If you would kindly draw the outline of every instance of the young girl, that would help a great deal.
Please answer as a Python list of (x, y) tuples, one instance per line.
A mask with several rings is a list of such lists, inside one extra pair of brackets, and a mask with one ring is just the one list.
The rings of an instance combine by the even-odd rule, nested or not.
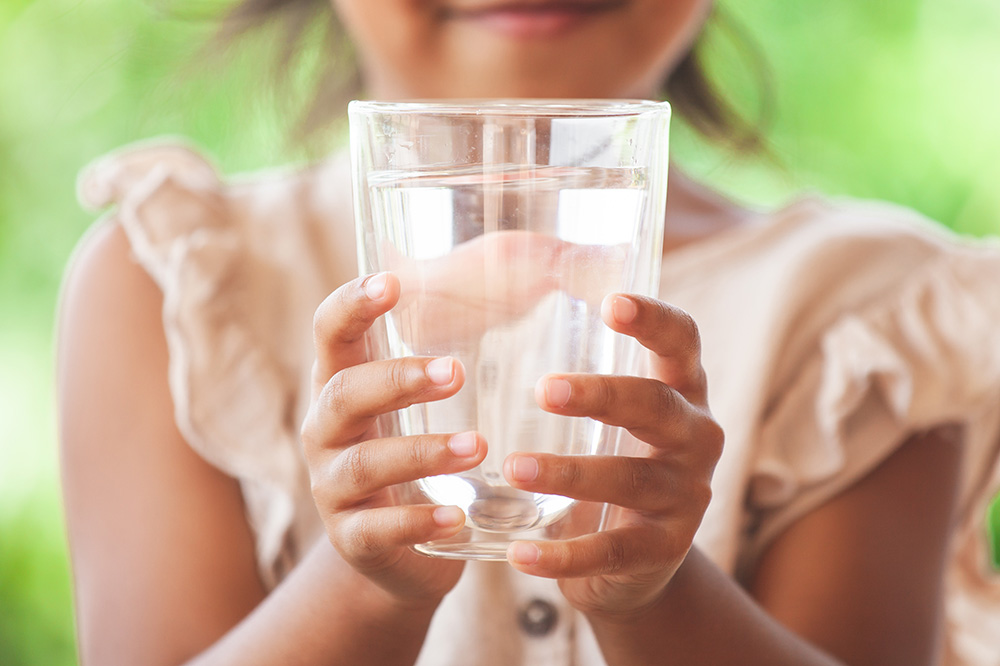
[[(512, 545), (506, 564), (447, 561), (419, 556), (408, 546), (459, 531), (465, 518), (455, 507), (392, 506), (384, 491), (394, 483), (476, 467), (490, 444), (474, 433), (376, 439), (374, 417), (409, 404), (443, 399), (461, 389), (462, 369), (449, 357), (368, 362), (363, 334), (400, 296), (400, 279), (391, 273), (357, 278), (349, 177), (343, 154), (311, 169), (223, 183), (203, 157), (175, 143), (131, 148), (97, 162), (81, 178), (82, 199), (113, 211), (82, 243), (67, 277), (59, 330), (59, 389), (66, 507), (75, 573), (80, 653), (88, 664), (533, 664), (1000, 664), (1000, 584), (988, 574), (983, 518), (986, 500), (998, 489), (1000, 438), (1000, 252), (961, 243), (905, 211), (886, 205), (805, 199), (767, 214), (745, 211), (674, 173), (670, 183), (660, 300), (613, 293), (604, 301), (604, 322), (650, 350), (650, 377), (550, 376), (537, 387), (538, 406), (553, 413), (589, 417), (626, 428), (639, 443), (636, 457), (510, 456), (504, 474), (518, 488), (617, 504), (623, 517), (609, 531), (576, 540)], [(367, 95), (373, 98), (654, 97), (691, 48), (711, 9), (709, 0), (335, 0), (335, 10), (354, 42)]]

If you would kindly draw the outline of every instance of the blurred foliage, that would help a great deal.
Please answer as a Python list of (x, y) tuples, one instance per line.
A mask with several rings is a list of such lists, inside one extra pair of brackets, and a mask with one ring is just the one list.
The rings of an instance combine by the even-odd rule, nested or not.
[[(227, 54), (226, 65), (199, 49), (212, 32), (209, 16), (222, 0), (187, 0), (187, 15), (170, 13), (171, 0), (3, 0), (0, 4), (0, 216), (0, 512), (0, 664), (73, 664), (71, 597), (59, 498), (52, 387), (52, 333), (58, 283), (72, 248), (93, 217), (78, 208), (74, 198), (74, 175), (87, 161), (122, 144), (153, 135), (184, 135), (207, 149), (224, 171), (232, 172), (303, 159), (308, 151), (288, 149), (288, 110), (261, 92), (261, 78), (274, 58), (265, 36)], [(910, 206), (960, 232), (981, 235), (1000, 232), (1000, 126), (1000, 5), (993, 0), (887, 0), (883, 2), (829, 1), (731, 0), (722, 2), (722, 18), (708, 33), (705, 51), (713, 74), (743, 114), (767, 116), (771, 157), (731, 156), (677, 125), (672, 146), (677, 160), (695, 175), (752, 204), (774, 205), (806, 187), (833, 194), (886, 199)], [(294, 71), (296, 90), (305, 94), (308, 76)], [(760, 94), (762, 78), (774, 89), (770, 103)], [(992, 530), (1000, 535), (1000, 505), (994, 505)], [(757, 51), (767, 67), (754, 66)]]

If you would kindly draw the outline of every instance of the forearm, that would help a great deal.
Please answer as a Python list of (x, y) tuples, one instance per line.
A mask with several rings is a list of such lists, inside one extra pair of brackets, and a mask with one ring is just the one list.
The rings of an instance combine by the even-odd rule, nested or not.
[(393, 603), (387, 594), (342, 562), (328, 542), (324, 540), (314, 546), (308, 555), (259, 606), (212, 647), (190, 662), (190, 666), (238, 663), (248, 665), (340, 664), (384, 666), (409, 665), (415, 662), (436, 607), (434, 603), (419, 607), (406, 607)]
[(658, 603), (642, 613), (625, 617), (592, 616), (588, 618), (609, 666), (630, 666), (695, 663), (761, 665), (831, 666), (838, 662), (815, 648), (768, 616), (743, 590), (696, 549), (692, 548)]

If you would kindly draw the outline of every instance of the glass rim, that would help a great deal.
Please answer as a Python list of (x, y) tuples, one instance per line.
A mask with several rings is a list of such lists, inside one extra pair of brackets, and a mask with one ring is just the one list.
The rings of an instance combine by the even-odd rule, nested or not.
[(670, 102), (641, 99), (606, 99), (566, 98), (562, 99), (504, 98), (470, 98), (466, 99), (440, 99), (387, 101), (373, 100), (352, 100), (348, 106), (349, 114), (419, 115), (462, 116), (478, 117), (489, 116), (515, 117), (522, 116), (561, 117), (626, 117), (654, 113), (671, 112)]

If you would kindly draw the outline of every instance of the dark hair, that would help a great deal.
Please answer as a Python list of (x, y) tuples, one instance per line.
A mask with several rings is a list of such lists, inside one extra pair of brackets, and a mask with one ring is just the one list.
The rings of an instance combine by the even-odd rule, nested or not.
[[(311, 63), (315, 80), (311, 98), (293, 113), (298, 119), (293, 133), (298, 140), (307, 138), (339, 116), (344, 104), (359, 93), (361, 85), (357, 64), (349, 41), (327, 0), (240, 0), (223, 17), (215, 43), (224, 48), (233, 44), (237, 39), (266, 25), (275, 25), (278, 32), (278, 57), (275, 61), (273, 75), (279, 99), (294, 99), (288, 74), (307, 62), (310, 45), (323, 50), (322, 64)], [(756, 76), (762, 99), (757, 117), (751, 121), (737, 111), (707, 76), (701, 38), (683, 58), (664, 84), (663, 96), (671, 102), (675, 111), (705, 138), (743, 152), (755, 152), (763, 149), (764, 128), (769, 118), (771, 106), (771, 90), (760, 51), (735, 21), (715, 6), (710, 20), (726, 31)]]
[(743, 74), (754, 79), (751, 83), (758, 96), (756, 112), (752, 118), (737, 110), (707, 74), (705, 32), (673, 70), (664, 85), (664, 97), (670, 101), (674, 111), (706, 139), (744, 153), (756, 153), (770, 159), (774, 159), (766, 144), (765, 134), (771, 122), (774, 108), (774, 89), (765, 57), (757, 44), (742, 26), (716, 4), (710, 21), (723, 34), (719, 37), (729, 40), (742, 61)]

